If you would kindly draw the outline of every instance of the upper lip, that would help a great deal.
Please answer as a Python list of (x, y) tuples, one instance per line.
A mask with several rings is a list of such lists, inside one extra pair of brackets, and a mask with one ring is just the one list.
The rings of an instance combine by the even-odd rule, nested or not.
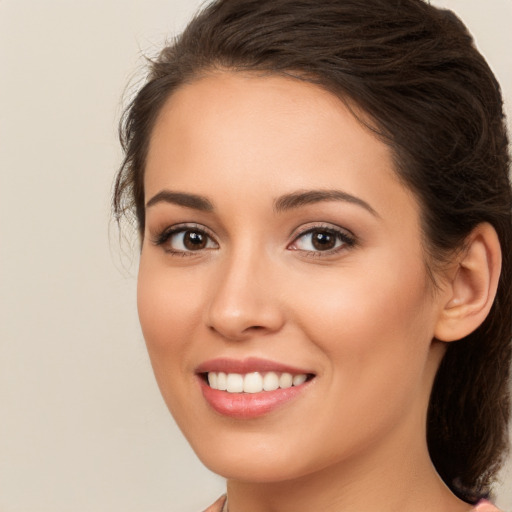
[(312, 372), (304, 369), (298, 368), (292, 366), (269, 360), (254, 357), (250, 357), (242, 360), (227, 358), (218, 358), (206, 361), (200, 364), (196, 369), (196, 373), (220, 372), (245, 374), (255, 372), (273, 372), (297, 374), (312, 374)]

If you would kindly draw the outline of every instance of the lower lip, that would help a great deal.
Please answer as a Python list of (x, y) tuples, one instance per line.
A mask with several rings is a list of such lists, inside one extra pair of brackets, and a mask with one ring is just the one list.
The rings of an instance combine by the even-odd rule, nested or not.
[(208, 404), (218, 413), (230, 417), (240, 419), (250, 419), (260, 417), (273, 411), (279, 408), (300, 395), (309, 384), (310, 380), (298, 386), (294, 386), (284, 389), (279, 389), (272, 391), (265, 391), (257, 393), (230, 393), (223, 391), (213, 389), (200, 377), (200, 381), (202, 393)]

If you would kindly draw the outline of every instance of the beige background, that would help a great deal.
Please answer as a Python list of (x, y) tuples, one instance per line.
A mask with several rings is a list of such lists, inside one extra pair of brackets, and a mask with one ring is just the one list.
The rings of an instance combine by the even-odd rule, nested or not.
[[(204, 469), (187, 446), (167, 412), (154, 382), (136, 318), (135, 299), (136, 250), (124, 245), (125, 253), (120, 249), (115, 228), (109, 225), (109, 200), (112, 178), (121, 158), (115, 133), (123, 88), (143, 62), (141, 53), (154, 53), (165, 36), (178, 30), (200, 2), (196, 0), (0, 0), (0, 281), (0, 512), (88, 512), (199, 511), (222, 491), (224, 482)], [(499, 76), (512, 114), (512, 0), (439, 0), (459, 12), (474, 33), (480, 47)], [(498, 492), (500, 506), (512, 512), (512, 463)]]

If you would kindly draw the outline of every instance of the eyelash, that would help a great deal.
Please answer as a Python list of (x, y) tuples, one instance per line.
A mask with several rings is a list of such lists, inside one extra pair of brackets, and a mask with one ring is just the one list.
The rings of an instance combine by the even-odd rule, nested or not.
[(299, 231), (294, 237), (293, 242), (287, 246), (289, 248), (297, 243), (301, 239), (307, 235), (311, 235), (316, 232), (325, 234), (326, 233), (334, 237), (335, 237), (335, 243), (341, 242), (339, 246), (324, 250), (319, 250), (291, 249), (300, 251), (309, 257), (327, 257), (338, 253), (344, 250), (352, 248), (357, 245), (357, 241), (354, 235), (345, 229), (329, 225), (320, 224), (306, 227)]
[[(292, 242), (287, 245), (287, 249), (299, 251), (310, 257), (324, 257), (336, 254), (341, 251), (356, 246), (357, 242), (353, 234), (343, 229), (329, 225), (314, 225), (305, 228), (295, 235)], [(203, 226), (195, 224), (179, 224), (165, 229), (152, 240), (153, 244), (157, 246), (165, 246), (173, 236), (182, 233), (184, 234), (188, 232), (199, 234), (207, 238), (206, 244), (213, 242), (218, 247), (219, 245), (212, 234)], [(294, 248), (291, 247), (307, 235), (313, 235), (315, 232), (327, 234), (335, 237), (335, 245), (340, 241), (340, 245), (324, 250), (309, 250)], [(164, 248), (167, 253), (177, 256), (192, 256), (196, 253), (206, 250), (211, 250), (213, 247), (206, 247), (195, 250), (187, 250), (175, 249), (169, 246)]]
[[(205, 227), (195, 224), (181, 224), (179, 225), (171, 226), (165, 229), (155, 237), (152, 241), (154, 245), (163, 247), (174, 236), (181, 233), (184, 234), (188, 232), (199, 234), (205, 236), (208, 244), (210, 240), (217, 246), (219, 245), (211, 233)], [(208, 250), (212, 247), (207, 247), (196, 251), (192, 250), (178, 250), (169, 246), (164, 248), (167, 253), (178, 256), (193, 256), (195, 252), (199, 252), (202, 250)]]

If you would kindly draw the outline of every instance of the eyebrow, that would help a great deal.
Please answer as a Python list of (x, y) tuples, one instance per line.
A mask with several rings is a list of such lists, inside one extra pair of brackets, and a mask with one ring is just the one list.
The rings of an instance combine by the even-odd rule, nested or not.
[[(357, 205), (365, 209), (373, 215), (379, 217), (378, 213), (365, 201), (355, 196), (339, 190), (308, 190), (304, 191), (299, 191), (283, 195), (276, 199), (273, 207), (275, 212), (279, 213), (311, 204), (328, 201), (342, 201)], [(146, 209), (161, 202), (173, 204), (202, 211), (210, 212), (214, 210), (214, 206), (209, 199), (203, 196), (199, 195), (181, 192), (174, 192), (167, 190), (162, 190), (150, 199), (146, 204)]]
[(146, 204), (146, 209), (154, 205), (162, 202), (167, 203), (174, 204), (185, 207), (202, 211), (212, 211), (214, 208), (212, 203), (206, 197), (194, 194), (179, 192), (174, 192), (167, 190), (162, 190), (150, 199)]
[(378, 213), (365, 201), (355, 196), (339, 190), (308, 190), (306, 191), (299, 191), (284, 195), (275, 200), (274, 205), (274, 210), (278, 213), (297, 208), (310, 204), (327, 201), (342, 201), (357, 205), (365, 209), (373, 215), (379, 217)]

